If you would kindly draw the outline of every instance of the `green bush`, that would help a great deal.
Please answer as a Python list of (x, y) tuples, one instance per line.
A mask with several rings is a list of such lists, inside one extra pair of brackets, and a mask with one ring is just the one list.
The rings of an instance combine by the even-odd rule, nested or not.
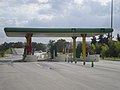
[(11, 49), (7, 49), (5, 52), (5, 54), (12, 54), (12, 53)]
[(3, 57), (4, 57), (5, 52), (4, 54), (4, 52), (0, 52), (0, 56)]

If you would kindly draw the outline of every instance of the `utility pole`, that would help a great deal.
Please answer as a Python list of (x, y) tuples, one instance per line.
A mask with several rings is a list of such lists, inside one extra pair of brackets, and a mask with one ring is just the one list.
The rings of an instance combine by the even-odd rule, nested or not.
[[(113, 0), (111, 0), (111, 27), (113, 30)], [(112, 40), (112, 32), (108, 35), (110, 36), (110, 40)]]
[(111, 28), (113, 28), (113, 0), (111, 0)]

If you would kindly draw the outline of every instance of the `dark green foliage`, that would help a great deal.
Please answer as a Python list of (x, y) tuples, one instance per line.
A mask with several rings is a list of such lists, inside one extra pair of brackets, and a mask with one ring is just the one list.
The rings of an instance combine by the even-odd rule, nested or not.
[(5, 52), (4, 54), (3, 50), (1, 53), (0, 51), (0, 57), (4, 57)]
[(96, 44), (97, 40), (96, 42), (96, 37), (94, 35), (93, 38), (92, 37), (91, 41), (92, 39), (91, 44)]
[(4, 52), (5, 51), (10, 48), (10, 44), (5, 42), (6, 43), (1, 44), (0, 47), (0, 51)]
[[(6, 42), (0, 45), (0, 51), (4, 51), (3, 52), (11, 48), (24, 48), (24, 43), (20, 42), (16, 42), (16, 43), (13, 42), (7, 43)], [(33, 42), (32, 45), (33, 48), (37, 48), (35, 49), (38, 50), (46, 51), (46, 45), (42, 43), (39, 43)]]
[(54, 47), (55, 51), (55, 57), (57, 57), (57, 45), (55, 43)]
[(109, 52), (108, 50), (109, 54), (107, 55), (114, 57), (120, 57), (119, 54), (120, 56), (120, 42), (116, 41), (110, 41), (109, 44)]
[(81, 52), (82, 52), (82, 43), (81, 42), (77, 45), (77, 49)]
[(55, 40), (50, 40), (47, 46), (49, 48), (55, 44)]
[(17, 43), (13, 43), (13, 47), (16, 48), (23, 48), (24, 46), (25, 45), (21, 42), (15, 42)]
[(40, 43), (32, 42), (32, 48), (35, 48), (36, 51), (42, 50), (43, 52), (46, 51), (46, 45), (42, 43)]
[(98, 39), (99, 41), (97, 42), (103, 44), (104, 43), (103, 40), (103, 35), (100, 35)]
[(82, 52), (82, 43), (81, 42), (77, 45), (76, 52), (76, 57), (79, 58), (80, 58), (80, 56)]
[[(110, 41), (109, 37), (110, 39), (109, 35), (103, 36), (105, 35), (100, 35), (98, 39), (99, 41), (98, 42), (94, 44), (95, 46), (95, 52), (96, 54), (100, 54), (105, 57), (120, 57), (120, 40), (119, 42), (120, 38), (119, 34), (117, 34), (117, 40), (119, 41)], [(90, 47), (93, 47), (94, 40), (93, 38), (92, 40), (91, 44), (92, 43)], [(94, 51), (94, 49), (90, 48), (93, 49), (89, 51)]]
[(60, 40), (57, 40), (56, 44), (58, 52), (62, 52), (65, 53), (66, 49), (66, 40), (62, 39), (58, 39)]
[(120, 43), (120, 37), (118, 33), (117, 35), (117, 39)]
[(1, 44), (0, 47), (0, 56), (3, 57), (4, 57), (5, 51), (9, 49), (10, 48), (10, 44), (5, 42), (6, 43)]
[(98, 43), (103, 44), (108, 44), (109, 39), (109, 35), (105, 36), (104, 35), (100, 35), (98, 39), (99, 40)]
[(10, 48), (23, 48), (24, 46), (25, 45), (21, 42), (19, 42), (13, 43), (15, 42), (6, 43), (6, 42), (0, 45), (0, 51), (5, 51), (9, 49)]
[(55, 52), (55, 57), (57, 57), (57, 49), (56, 44), (54, 40), (50, 40), (47, 46), (48, 46), (48, 51), (50, 51), (51, 57), (52, 60), (54, 58), (54, 54)]
[(95, 53), (95, 45), (93, 44), (92, 43), (90, 47), (89, 45), (89, 50), (88, 51), (90, 55), (96, 54)]
[(76, 50), (76, 58), (80, 58), (80, 56), (81, 52), (77, 49)]
[(101, 50), (101, 44), (97, 43), (95, 45), (95, 52), (96, 54), (100, 54)]

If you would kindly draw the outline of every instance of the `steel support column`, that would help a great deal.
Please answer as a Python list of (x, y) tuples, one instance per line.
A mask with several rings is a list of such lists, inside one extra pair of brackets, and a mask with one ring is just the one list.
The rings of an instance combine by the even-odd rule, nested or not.
[(77, 62), (76, 61), (76, 38), (78, 37), (72, 37), (73, 41), (73, 61)]
[(26, 37), (27, 45), (26, 43), (27, 47), (27, 55), (32, 55), (32, 34), (27, 34)]
[(82, 34), (81, 37), (82, 35), (82, 51), (83, 61), (84, 59), (83, 64), (85, 65), (86, 52), (86, 34)]

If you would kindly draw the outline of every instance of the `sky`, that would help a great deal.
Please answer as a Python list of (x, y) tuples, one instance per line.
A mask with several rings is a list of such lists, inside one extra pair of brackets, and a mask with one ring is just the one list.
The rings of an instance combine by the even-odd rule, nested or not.
[[(110, 13), (111, 4), (111, 0), (0, 0), (0, 43), (7, 42), (16, 42), (20, 41), (25, 42), (25, 38), (19, 38), (7, 37), (4, 31), (4, 27), (37, 27), (35, 28), (42, 27), (79, 27), (81, 28), (88, 27), (92, 28), (97, 27), (110, 27), (110, 18), (111, 11)], [(114, 39), (116, 38), (117, 34), (120, 34), (120, 0), (113, 0), (114, 2), (114, 14), (113, 21), (114, 19), (113, 26), (114, 30), (113, 35), (114, 35)], [(52, 38), (54, 37), (48, 38), (40, 38), (42, 37), (36, 38), (34, 36), (33, 41), (36, 42), (48, 43), (49, 40), (56, 40), (61, 38)], [(70, 41), (73, 39), (69, 38), (62, 38)], [(78, 40), (78, 41), (82, 39), (80, 38), (76, 39)]]

